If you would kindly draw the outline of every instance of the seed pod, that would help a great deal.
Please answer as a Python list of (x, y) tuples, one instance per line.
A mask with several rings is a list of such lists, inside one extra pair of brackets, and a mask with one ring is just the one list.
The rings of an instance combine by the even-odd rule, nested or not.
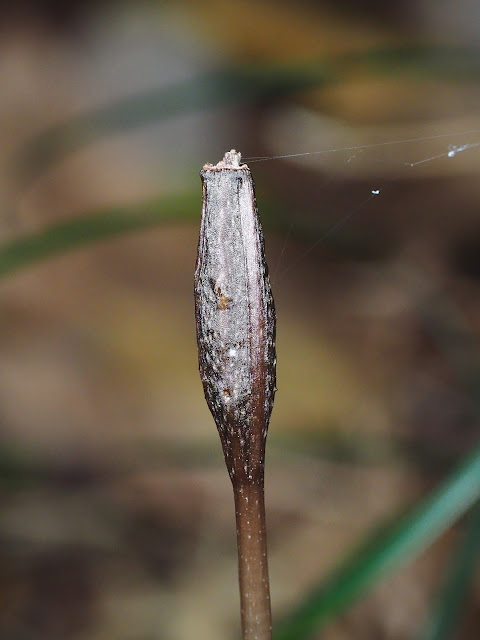
[(248, 166), (240, 163), (241, 155), (232, 149), (217, 165), (206, 164), (200, 174), (203, 185), (203, 208), (195, 278), (195, 301), (199, 367), (206, 400), (218, 428), (229, 474), (233, 483), (263, 479), (265, 441), (274, 399), (275, 389), (275, 311), (264, 253), (264, 240), (256, 205), (253, 180)]

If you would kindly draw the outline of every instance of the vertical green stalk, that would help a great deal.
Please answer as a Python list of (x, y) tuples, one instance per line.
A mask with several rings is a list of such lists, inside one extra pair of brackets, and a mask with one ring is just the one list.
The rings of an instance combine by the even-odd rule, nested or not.
[(453, 638), (470, 592), (476, 568), (480, 558), (480, 500), (474, 506), (465, 523), (465, 529), (460, 538), (458, 547), (452, 555), (451, 564), (447, 573), (447, 578), (439, 593), (430, 618), (428, 625), (418, 637), (422, 640), (446, 640)]

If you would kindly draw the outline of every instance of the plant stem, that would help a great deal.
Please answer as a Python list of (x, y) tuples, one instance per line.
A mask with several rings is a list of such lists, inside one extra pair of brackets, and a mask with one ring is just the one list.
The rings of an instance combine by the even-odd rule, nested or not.
[(243, 640), (272, 640), (272, 625), (268, 569), (264, 493), (264, 481), (262, 477), (251, 482), (241, 483), (238, 487), (234, 485), (235, 510), (236, 516), (240, 595)]
[(234, 490), (237, 533), (241, 611), (243, 640), (271, 640), (272, 629), (267, 558), (264, 497), (265, 442), (276, 389), (275, 310), (265, 258), (263, 234), (256, 206), (253, 178), (247, 165), (241, 163), (241, 154), (231, 149), (217, 165), (206, 164), (201, 171), (203, 190), (202, 218), (195, 276), (195, 304), (199, 367), (206, 400), (218, 429), (227, 468)]

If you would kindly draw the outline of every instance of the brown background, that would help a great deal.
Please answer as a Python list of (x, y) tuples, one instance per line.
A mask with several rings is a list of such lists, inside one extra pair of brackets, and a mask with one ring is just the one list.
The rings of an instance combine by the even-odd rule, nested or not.
[[(0, 3), (0, 232), (3, 240), (110, 205), (128, 205), (144, 199), (198, 190), (198, 221), (172, 224), (83, 249), (15, 274), (2, 282), (0, 326), (0, 452), (3, 462), (0, 529), (0, 639), (76, 638), (83, 640), (221, 640), (238, 636), (238, 603), (232, 495), (215, 428), (205, 404), (197, 370), (192, 288), (201, 196), (198, 172), (203, 162), (217, 162), (227, 149), (237, 148), (250, 158), (357, 146), (361, 149), (252, 164), (261, 214), (265, 209), (265, 232), (278, 316), (278, 390), (268, 441), (267, 502), (274, 615), (280, 617), (377, 522), (428, 491), (478, 438), (468, 399), (419, 309), (431, 294), (440, 294), (478, 337), (480, 310), (479, 150), (474, 147), (447, 158), (449, 146), (479, 143), (480, 133), (370, 148), (365, 145), (480, 129), (477, 79), (444, 78), (436, 74), (353, 74), (344, 82), (275, 102), (204, 110), (102, 139), (71, 154), (25, 184), (13, 167), (20, 148), (45, 127), (120, 97), (190, 79), (221, 66), (317, 64), (336, 55), (383, 47), (476, 44), (480, 27), (475, 2), (393, 2), (180, 2), (176, 3)], [(411, 566), (395, 574), (326, 631), (326, 639), (414, 638), (444, 570), (446, 553), (457, 536), (452, 531)], [(461, 639), (478, 637), (480, 594), (477, 583), (476, 599), (466, 615)]]

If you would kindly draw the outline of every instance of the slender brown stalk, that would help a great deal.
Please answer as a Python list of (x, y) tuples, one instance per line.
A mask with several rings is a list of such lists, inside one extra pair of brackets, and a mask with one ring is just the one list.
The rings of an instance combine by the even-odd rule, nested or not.
[(243, 636), (244, 640), (270, 640), (272, 624), (271, 613), (267, 555), (263, 479), (262, 482), (254, 483), (234, 488), (237, 534), (239, 577)]
[(265, 442), (276, 389), (275, 311), (264, 253), (263, 234), (257, 212), (253, 181), (249, 168), (240, 162), (240, 154), (232, 150), (216, 165), (205, 165), (201, 173), (203, 185), (203, 209), (195, 279), (196, 322), (200, 372), (207, 402), (217, 426), (234, 492), (236, 517), (242, 626), (244, 640), (271, 640), (271, 616), (267, 559), (264, 500), (264, 476)]

